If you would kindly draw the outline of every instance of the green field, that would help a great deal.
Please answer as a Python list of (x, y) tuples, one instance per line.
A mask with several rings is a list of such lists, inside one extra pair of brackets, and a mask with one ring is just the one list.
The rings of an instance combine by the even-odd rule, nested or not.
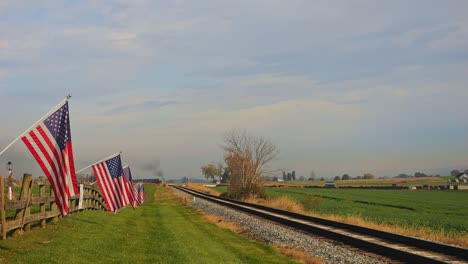
[[(424, 228), (455, 235), (468, 235), (468, 191), (460, 191), (392, 190), (358, 189), (300, 188), (267, 188), (267, 197), (287, 196), (301, 203), (306, 209), (322, 215), (358, 216), (373, 222), (412, 228)], [(216, 187), (218, 191), (225, 192), (227, 187)]]
[(272, 197), (286, 195), (303, 204), (306, 209), (325, 215), (330, 215), (334, 214), (346, 216), (353, 215), (357, 215), (367, 220), (379, 223), (390, 224), (413, 228), (413, 227), (426, 228), (437, 231), (443, 231), (450, 234), (468, 234), (468, 192), (446, 191), (419, 191), (397, 190), (384, 190), (360, 189), (356, 190), (350, 189), (278, 189), (272, 189), (267, 190), (268, 195)]
[[(279, 254), (271, 246), (249, 240), (227, 229), (222, 229), (212, 224), (204, 222), (198, 213), (190, 207), (181, 204), (180, 200), (171, 195), (170, 188), (156, 187), (147, 184), (145, 188), (149, 201), (134, 211), (130, 208), (126, 208), (115, 214), (107, 213), (100, 211), (88, 211), (70, 216), (62, 219), (55, 225), (50, 224), (44, 229), (37, 229), (27, 233), (23, 236), (0, 241), (0, 263), (155, 263), (296, 263), (292, 259)], [(153, 199), (155, 190), (157, 194)]]

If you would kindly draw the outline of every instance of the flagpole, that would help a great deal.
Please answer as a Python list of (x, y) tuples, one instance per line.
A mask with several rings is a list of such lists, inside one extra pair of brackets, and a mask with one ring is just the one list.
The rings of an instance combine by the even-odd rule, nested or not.
[(114, 157), (122, 153), (122, 151), (120, 151), (108, 157), (103, 159), (88, 166), (76, 172), (76, 174), (80, 173), (80, 172), (85, 170), (93, 166), (94, 165), (109, 159)]
[(71, 95), (68, 95), (67, 97), (51, 110), (40, 119), (36, 122), (29, 128), (26, 130), (21, 134), (6, 147), (0, 152), (0, 156), (25, 134), (30, 130), (36, 126), (37, 124), (41, 122), (52, 113), (55, 111), (71, 98)]

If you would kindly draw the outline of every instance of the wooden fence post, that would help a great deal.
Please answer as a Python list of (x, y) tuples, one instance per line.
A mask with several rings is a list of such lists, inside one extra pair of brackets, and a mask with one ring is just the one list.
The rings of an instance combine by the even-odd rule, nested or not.
[[(46, 226), (46, 217), (45, 219), (46, 211), (46, 203), (40, 203), (40, 212), (43, 216), (44, 214), (44, 218), (40, 220), (40, 226), (41, 228), (45, 228)], [(45, 181), (44, 176), (40, 176), (39, 179), (41, 180), (41, 184), (39, 186), (39, 197), (46, 197), (44, 179)]]
[[(58, 214), (58, 208), (56, 203), (54, 198), (54, 200), (50, 203), (51, 211), (52, 212), (57, 212)], [(54, 224), (58, 222), (58, 216), (56, 216), (52, 218), (51, 221)], [(50, 196), (55, 198), (54, 191), (53, 193), (53, 188), (50, 188)]]
[(2, 240), (5, 240), (6, 238), (6, 224), (5, 207), (6, 209), (5, 202), (4, 188), (5, 186), (4, 181), (4, 177), (2, 176), (0, 176), (0, 194), (1, 196), (0, 201), (1, 205), (0, 209), (1, 217), (1, 232)]
[(23, 227), (27, 232), (30, 228), (30, 225), (28, 224), (25, 226), (23, 225), (24, 223), (25, 218), (30, 215), (30, 209), (28, 200), (31, 198), (32, 184), (32, 175), (30, 174), (24, 174), (23, 178), (22, 187), (19, 200), (27, 202), (25, 208), (21, 209), (18, 209), (15, 216), (15, 219), (22, 219), (22, 224), (21, 229), (17, 229), (14, 233), (13, 236), (19, 235), (23, 233)]

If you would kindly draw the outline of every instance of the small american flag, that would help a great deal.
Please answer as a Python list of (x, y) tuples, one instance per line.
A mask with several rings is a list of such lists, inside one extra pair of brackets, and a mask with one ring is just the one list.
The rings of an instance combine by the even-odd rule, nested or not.
[(143, 182), (142, 184), (141, 182), (137, 184), (137, 188), (138, 200), (140, 204), (143, 204), (146, 200), (146, 195), (144, 191), (144, 187)]
[(73, 155), (70, 126), (68, 102), (65, 100), (63, 104), (58, 106), (59, 108), (48, 116), (36, 126), (22, 135), (21, 139), (32, 154), (47, 177), (50, 183), (55, 196), (55, 200), (62, 216), (69, 214), (69, 207), (68, 198), (78, 193), (78, 188), (76, 179)]
[(129, 204), (129, 200), (128, 196), (129, 191), (127, 188), (126, 179), (125, 179), (121, 162), (120, 153), (118, 155), (96, 164), (92, 166), (95, 175), (105, 200), (108, 211), (112, 212)]
[(135, 188), (132, 183), (133, 180), (132, 177), (131, 171), (129, 166), (127, 166), (123, 168), (123, 170), (126, 180), (130, 196), (129, 194), (129, 196), (130, 202), (133, 208), (136, 208), (137, 206), (138, 201), (137, 196), (137, 192)]

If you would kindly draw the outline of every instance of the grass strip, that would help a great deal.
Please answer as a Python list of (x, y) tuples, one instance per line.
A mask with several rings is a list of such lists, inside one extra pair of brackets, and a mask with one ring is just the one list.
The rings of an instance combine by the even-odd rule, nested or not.
[(230, 231), (205, 222), (197, 212), (189, 206), (185, 206), (172, 192), (168, 187), (157, 187), (153, 185), (146, 185), (145, 189), (149, 198), (146, 204), (134, 210), (128, 207), (115, 214), (107, 213), (100, 211), (87, 211), (61, 219), (57, 225), (49, 225), (44, 229), (33, 230), (20, 237), (0, 241), (0, 263), (153, 263), (296, 263), (294, 260), (280, 254), (272, 246), (249, 240)]

